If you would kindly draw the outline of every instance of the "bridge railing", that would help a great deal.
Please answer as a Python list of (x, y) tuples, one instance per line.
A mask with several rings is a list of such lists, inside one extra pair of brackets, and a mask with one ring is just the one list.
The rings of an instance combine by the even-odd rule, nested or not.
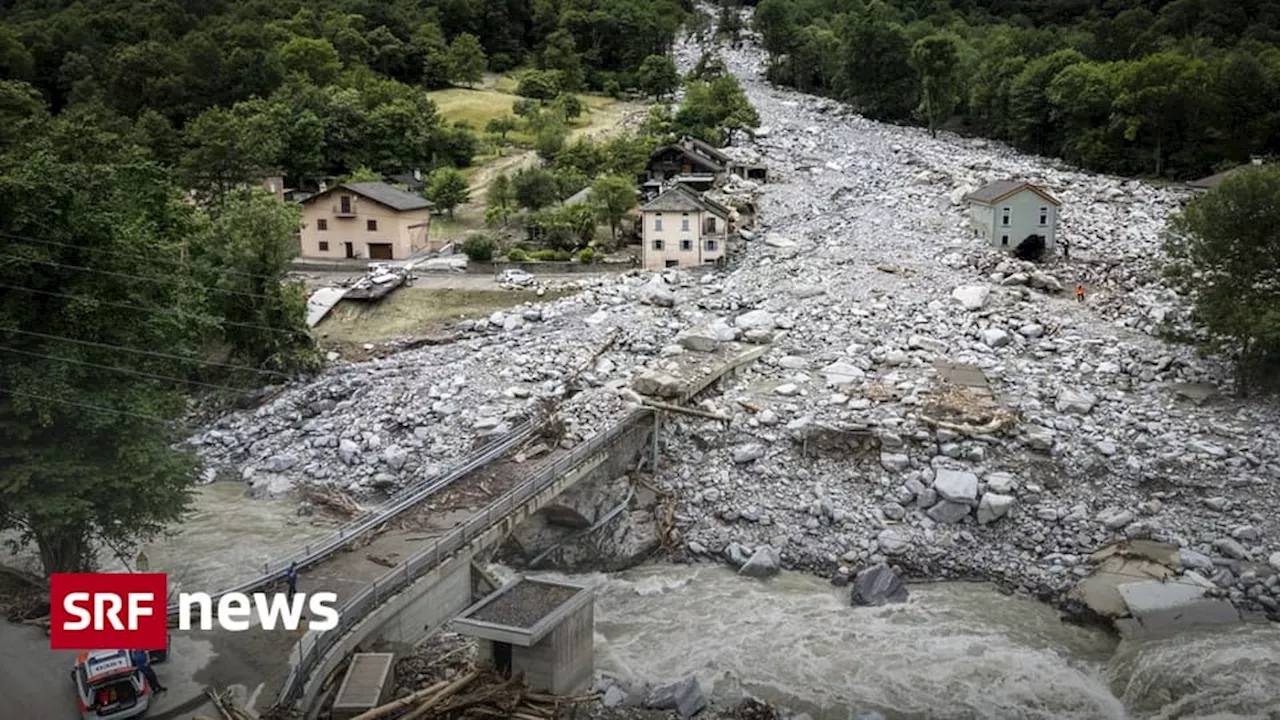
[(611, 446), (614, 442), (653, 414), (647, 410), (636, 410), (604, 432), (578, 445), (559, 459), (535, 470), (532, 478), (512, 489), (426, 548), (409, 558), (369, 585), (338, 609), (340, 620), (336, 629), (320, 632), (307, 632), (297, 643), (292, 654), (292, 668), (278, 696), (277, 706), (287, 706), (298, 699), (308, 679), (326, 655), (347, 633), (388, 599), (406, 589), (516, 509), (587, 459)]
[[(223, 595), (235, 592), (248, 593), (282, 580), (291, 563), (301, 570), (320, 561), (359, 538), (375, 530), (428, 497), (448, 487), (466, 475), (494, 461), (533, 437), (538, 431), (538, 425), (532, 420), (523, 420), (507, 434), (485, 445), (461, 464), (451, 468), (443, 475), (426, 478), (403, 488), (364, 517), (345, 524), (332, 533), (292, 553), (265, 565), (260, 575), (212, 595), (214, 604)], [(168, 614), (172, 617), (181, 610), (178, 602), (168, 605)]]

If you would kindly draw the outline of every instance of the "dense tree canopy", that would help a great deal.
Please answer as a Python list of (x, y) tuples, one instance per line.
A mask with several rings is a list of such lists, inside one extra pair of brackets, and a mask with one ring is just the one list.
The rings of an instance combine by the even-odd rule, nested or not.
[(0, 81), (22, 82), (0, 89), (0, 114), (9, 102), (34, 92), (55, 115), (76, 106), (132, 124), (157, 162), (183, 166), (204, 191), (234, 185), (265, 169), (283, 171), (292, 186), (314, 187), (317, 178), (347, 174), (362, 164), (380, 173), (468, 164), (476, 142), (459, 128), (444, 127), (422, 90), (478, 82), (484, 70), (505, 71), (524, 66), (545, 69), (553, 97), (565, 90), (638, 87), (640, 69), (646, 58), (667, 53), (690, 4), (669, 0), (402, 0), (384, 3), (343, 0), (298, 1), (234, 0), (194, 4), (90, 0), (74, 3), (15, 0), (0, 4)]
[(205, 210), (187, 204), (171, 176), (125, 134), (97, 122), (93, 115), (66, 111), (58, 119), (21, 124), (21, 135), (0, 146), (0, 233), (6, 250), (0, 262), (0, 527), (37, 546), (47, 572), (89, 569), (96, 550), (127, 551), (182, 516), (197, 468), (193, 456), (176, 448), (191, 391), (224, 393), (261, 385), (315, 361), (314, 347), (305, 325), (303, 296), (282, 283), (298, 218), (294, 210), (261, 192), (232, 192)]
[(1006, 141), (1031, 151), (1057, 155), (1077, 164), (1103, 171), (1189, 177), (1280, 150), (1280, 0), (839, 0), (760, 0), (753, 23), (771, 57), (770, 78), (805, 90), (839, 97), (871, 117), (894, 121), (917, 120), (935, 129), (941, 125)]

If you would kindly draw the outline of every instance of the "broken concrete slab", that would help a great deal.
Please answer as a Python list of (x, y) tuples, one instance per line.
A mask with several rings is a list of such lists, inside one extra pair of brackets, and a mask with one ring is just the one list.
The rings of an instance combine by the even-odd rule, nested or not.
[(1196, 626), (1237, 623), (1241, 621), (1240, 613), (1224, 598), (1208, 596), (1209, 588), (1189, 578), (1181, 577), (1166, 582), (1156, 581), (1133, 582), (1118, 586), (1118, 590), (1129, 611), (1144, 634), (1159, 635), (1168, 634)]

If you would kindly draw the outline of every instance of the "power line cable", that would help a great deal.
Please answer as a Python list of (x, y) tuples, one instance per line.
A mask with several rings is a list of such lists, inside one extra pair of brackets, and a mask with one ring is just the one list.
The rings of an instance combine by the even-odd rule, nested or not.
[(77, 359), (44, 354), (0, 346), (0, 352), (9, 352), (49, 360), (69, 363), (92, 367), (164, 381), (178, 383), (187, 383), (212, 389), (241, 393), (248, 392), (249, 388), (237, 388), (225, 385), (216, 384), (164, 375), (155, 374), (124, 367), (91, 362)]
[(173, 354), (115, 345), (93, 341), (82, 340), (68, 337), (21, 330), (0, 328), (0, 332), (7, 332), (50, 340), (65, 342), (135, 354), (170, 359), (193, 364), (218, 367), (280, 377), (289, 379), (293, 377), (286, 373), (247, 366), (185, 357)]
[[(28, 258), (19, 258), (22, 261), (63, 268), (129, 279), (134, 279), (157, 283), (181, 283), (183, 279), (175, 277), (151, 277), (105, 270), (51, 261)], [(199, 283), (194, 284), (208, 291), (259, 299), (273, 300), (275, 299), (262, 294), (236, 290), (218, 288)]]
[(0, 388), (0, 392), (23, 397), (64, 404), (85, 409), (95, 410), (157, 422), (167, 423), (171, 421), (154, 415), (114, 409), (97, 405), (82, 403), (31, 393), (4, 388)]
[(86, 299), (99, 304), (131, 310), (145, 312), (153, 312), (173, 315), (177, 317), (210, 320), (220, 324), (278, 333), (288, 335), (293, 335), (294, 331), (226, 320), (219, 321), (212, 316), (172, 309), (140, 306), (92, 298), (81, 295), (62, 293), (0, 283), (1, 288), (75, 300), (80, 299)]
[[(126, 259), (130, 259), (150, 264), (166, 264), (178, 267), (183, 267), (186, 265), (181, 261), (149, 257), (133, 253), (129, 253), (109, 248), (102, 248), (34, 238), (0, 231), (0, 237), (36, 244), (109, 254)], [(225, 274), (269, 280), (278, 279), (271, 276), (232, 269), (222, 270)]]

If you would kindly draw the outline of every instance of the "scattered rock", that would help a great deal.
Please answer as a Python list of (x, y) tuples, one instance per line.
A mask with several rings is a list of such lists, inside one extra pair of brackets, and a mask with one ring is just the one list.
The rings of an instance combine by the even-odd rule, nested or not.
[(708, 702), (702, 691), (698, 680), (696, 676), (691, 675), (674, 683), (653, 688), (646, 699), (646, 706), (653, 709), (664, 710), (674, 710), (683, 718), (691, 718), (707, 706)]
[(739, 569), (739, 574), (747, 577), (758, 578), (767, 578), (778, 574), (781, 568), (781, 560), (779, 552), (774, 548), (766, 546), (757, 549), (747, 562)]
[(880, 564), (861, 571), (851, 583), (851, 601), (854, 606), (879, 606), (906, 602), (909, 593), (897, 573), (886, 564)]

